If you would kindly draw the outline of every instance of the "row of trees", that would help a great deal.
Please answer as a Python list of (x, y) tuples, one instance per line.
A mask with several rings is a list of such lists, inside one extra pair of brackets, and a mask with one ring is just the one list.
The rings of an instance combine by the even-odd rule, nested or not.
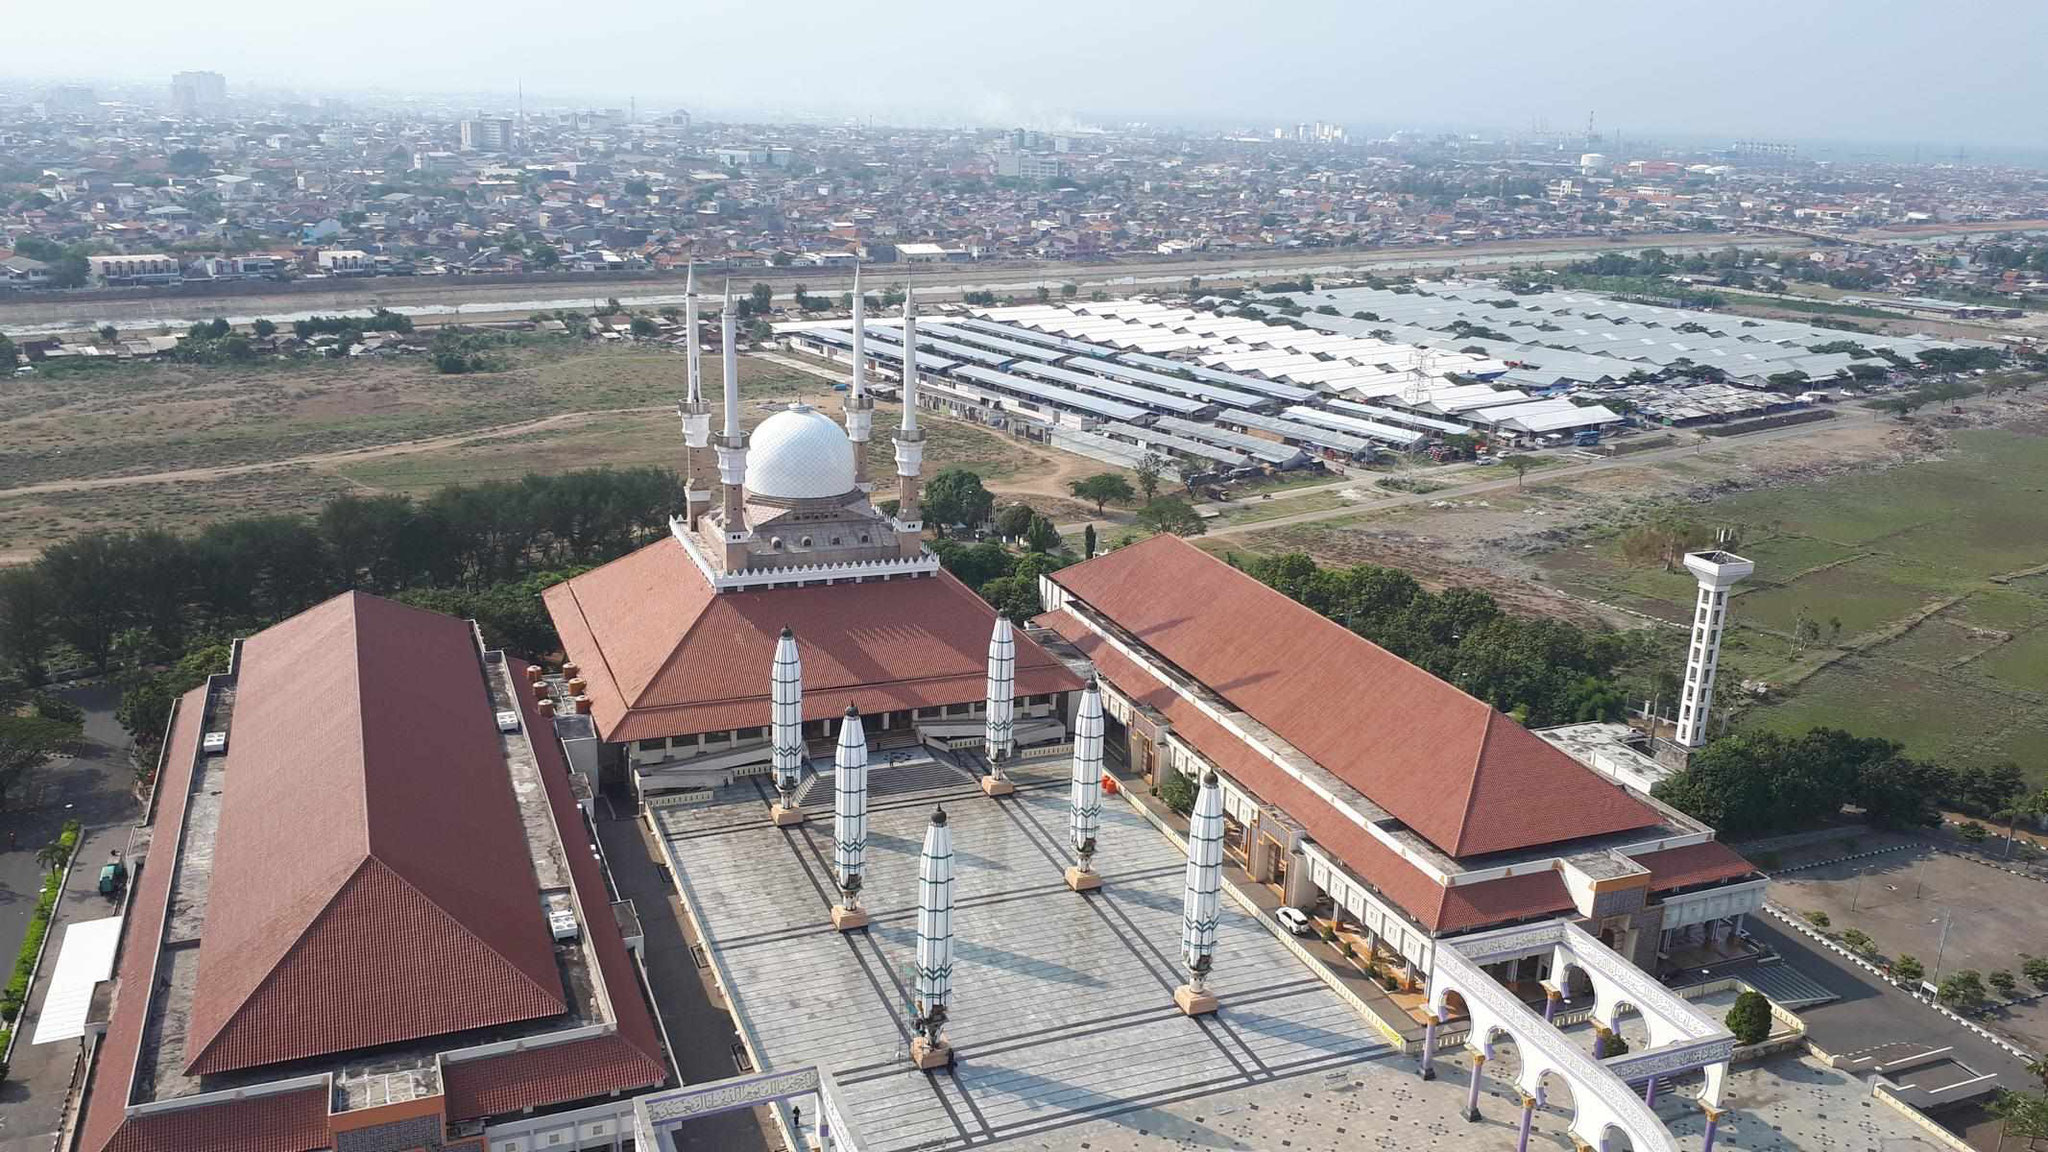
[[(588, 471), (446, 487), (421, 500), (401, 495), (337, 496), (312, 517), (270, 516), (221, 521), (192, 536), (156, 530), (89, 533), (49, 548), (33, 564), (0, 572), (0, 662), (31, 683), (39, 683), (65, 649), (91, 669), (176, 658), (198, 637), (232, 634), (278, 620), (346, 589), (384, 594), (440, 589), (477, 596), (543, 572), (595, 564), (659, 536), (682, 501), (681, 481), (668, 468)], [(531, 651), (552, 645), (522, 625), (506, 631)]]
[(1322, 568), (1301, 552), (1268, 557), (1232, 557), (1233, 563), (1268, 585), (1526, 723), (1543, 724), (1620, 718), (1626, 701), (1613, 678), (1617, 668), (1633, 656), (1633, 639), (1621, 634), (1595, 634), (1555, 618), (1510, 616), (1487, 592), (1458, 586), (1431, 593), (1403, 571), (1367, 564), (1344, 568)]
[(1799, 735), (1759, 730), (1725, 736), (1694, 753), (1683, 770), (1658, 783), (1653, 794), (1732, 838), (1765, 835), (1807, 827), (1835, 817), (1846, 805), (1859, 809), (1867, 822), (1882, 827), (1933, 826), (1940, 820), (1933, 805), (1954, 790), (1955, 775), (1939, 765), (1905, 756), (1902, 745), (1884, 738), (1855, 736), (1839, 729), (1815, 728)]

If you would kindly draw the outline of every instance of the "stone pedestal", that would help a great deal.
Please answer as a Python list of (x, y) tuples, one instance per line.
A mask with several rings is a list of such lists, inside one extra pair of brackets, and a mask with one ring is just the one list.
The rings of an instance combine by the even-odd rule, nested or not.
[(847, 908), (836, 904), (831, 911), (831, 918), (834, 928), (842, 932), (846, 932), (866, 927), (870, 920), (864, 908)]
[(1198, 991), (1189, 985), (1182, 985), (1174, 992), (1174, 1001), (1184, 1015), (1191, 1016), (1213, 1013), (1218, 1009), (1219, 1003), (1214, 995), (1206, 991)]
[(785, 807), (778, 803), (771, 806), (771, 817), (774, 825), (778, 827), (785, 827), (797, 825), (802, 823), (807, 819), (805, 811), (798, 807)]
[(1011, 795), (1015, 790), (1015, 785), (1007, 778), (990, 775), (983, 775), (980, 779), (980, 785), (986, 796), (995, 797)]
[(1091, 891), (1101, 887), (1101, 877), (1093, 871), (1070, 865), (1065, 871), (1064, 878), (1067, 886), (1074, 891), (1079, 892)]
[(910, 1055), (914, 1066), (921, 1070), (932, 1070), (950, 1066), (953, 1061), (953, 1052), (950, 1046), (942, 1042), (934, 1044), (920, 1036), (913, 1039), (910, 1048)]

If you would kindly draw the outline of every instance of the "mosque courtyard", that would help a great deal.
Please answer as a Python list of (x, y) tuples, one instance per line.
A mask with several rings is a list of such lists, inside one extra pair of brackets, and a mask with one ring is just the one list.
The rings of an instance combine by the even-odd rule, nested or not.
[[(1214, 1016), (1185, 1018), (1176, 1007), (1184, 854), (1121, 798), (1105, 797), (1096, 866), (1104, 886), (1083, 896), (1067, 889), (1067, 761), (1013, 771), (1017, 793), (991, 801), (967, 773), (942, 762), (892, 763), (878, 755), (870, 770), (864, 931), (834, 930), (830, 773), (799, 793), (810, 819), (790, 829), (772, 825), (765, 782), (753, 778), (715, 791), (708, 803), (650, 809), (738, 1024), (765, 1069), (821, 1064), (835, 1075), (865, 1150), (960, 1149), (990, 1145), (1021, 1149), (1513, 1149), (1519, 1112), (1508, 1083), (1487, 1069), (1478, 1124), (1462, 1118), (1470, 1061), (1446, 1050), (1431, 1082), (1240, 904), (1225, 899), (1211, 987), (1223, 1006)], [(1935, 1148), (1933, 1141), (1850, 1077), (1794, 1057), (1735, 1069), (1716, 1149)], [(934, 805), (945, 806), (954, 839), (954, 966), (949, 1037), (957, 1056), (950, 1071), (919, 1072), (908, 1061), (918, 851)], [(1701, 1113), (1675, 1092), (1656, 1108), (1687, 1150), (1702, 1145)], [(1530, 1147), (1570, 1149), (1567, 1096), (1538, 1112)]]

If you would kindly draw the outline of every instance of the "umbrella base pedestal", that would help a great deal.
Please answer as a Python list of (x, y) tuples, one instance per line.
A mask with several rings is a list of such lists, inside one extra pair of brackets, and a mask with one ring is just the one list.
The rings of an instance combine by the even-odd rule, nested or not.
[(1174, 992), (1174, 1002), (1186, 1016), (1194, 1016), (1212, 1013), (1218, 1010), (1219, 1002), (1214, 995), (1206, 991), (1199, 991), (1188, 985), (1182, 985)]
[(1101, 877), (1093, 871), (1071, 866), (1065, 870), (1064, 876), (1065, 882), (1070, 889), (1076, 892), (1084, 892), (1099, 889), (1101, 885)]
[(771, 815), (773, 824), (778, 827), (786, 827), (801, 824), (806, 820), (807, 816), (803, 809), (795, 807), (786, 807), (776, 804), (771, 807)]
[(831, 920), (834, 928), (842, 932), (846, 932), (867, 927), (869, 923), (868, 913), (863, 909), (835, 905), (831, 911)]
[(983, 775), (980, 779), (980, 785), (985, 795), (992, 797), (1008, 796), (1014, 793), (1015, 785), (1007, 778), (990, 775)]
[(950, 1066), (953, 1062), (953, 1052), (950, 1046), (942, 1042), (935, 1044), (920, 1036), (912, 1040), (910, 1047), (910, 1055), (913, 1065), (920, 1070), (932, 1070)]

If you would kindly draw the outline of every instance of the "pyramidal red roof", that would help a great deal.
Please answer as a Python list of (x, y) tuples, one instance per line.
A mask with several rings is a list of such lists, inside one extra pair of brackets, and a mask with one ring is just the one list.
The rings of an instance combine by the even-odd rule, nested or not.
[[(794, 630), (803, 664), (805, 719), (837, 718), (852, 703), (865, 714), (978, 700), (985, 695), (988, 645), (995, 609), (951, 575), (716, 593), (678, 541), (665, 539), (547, 590), (543, 597), (566, 649), (587, 682), (597, 726), (604, 739), (615, 742), (768, 724), (770, 671), (776, 639), (785, 625)], [(1077, 690), (1082, 684), (1063, 664), (1021, 633), (1016, 638), (1016, 690), (1020, 696)]]
[(1175, 536), (1161, 535), (1059, 571), (1050, 578), (1454, 857), (1468, 857), (1645, 827), (1659, 822), (1655, 810), (1606, 781), (1493, 708)]
[(462, 620), (351, 592), (249, 638), (243, 643), (187, 1051), (188, 1071), (212, 1073), (562, 1013), (566, 1003), (472, 630)]

